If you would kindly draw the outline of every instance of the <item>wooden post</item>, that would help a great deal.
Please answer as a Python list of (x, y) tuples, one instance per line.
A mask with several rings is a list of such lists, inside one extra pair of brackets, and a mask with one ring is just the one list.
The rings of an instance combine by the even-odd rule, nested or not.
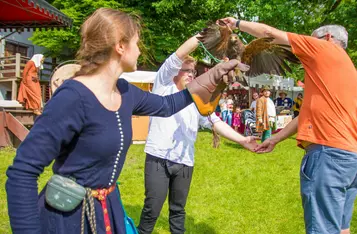
[(12, 83), (12, 89), (11, 96), (11, 100), (17, 100), (17, 95), (18, 85), (16, 81), (17, 80), (13, 80), (11, 81)]
[(18, 78), (21, 78), (21, 55), (20, 53), (16, 53), (15, 60), (15, 77), (16, 79), (14, 80), (10, 81), (12, 82), (11, 87), (12, 92), (11, 95), (11, 100), (15, 100), (17, 99), (17, 95), (18, 85), (16, 80)]
[(16, 78), (21, 78), (21, 55), (20, 53), (16, 53), (15, 68), (15, 74)]
[(249, 95), (248, 100), (249, 104), (248, 102), (248, 107), (249, 109), (252, 102), (252, 90), (250, 81), (250, 77), (246, 77), (246, 80), (248, 80), (248, 95)]

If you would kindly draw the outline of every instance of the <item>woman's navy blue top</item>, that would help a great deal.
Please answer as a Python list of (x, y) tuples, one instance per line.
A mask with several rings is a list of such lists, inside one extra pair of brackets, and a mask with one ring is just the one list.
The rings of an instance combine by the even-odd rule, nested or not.
[[(187, 90), (164, 97), (145, 92), (124, 80), (119, 78), (117, 85), (122, 97), (122, 103), (118, 111), (110, 111), (104, 107), (86, 86), (75, 80), (67, 80), (60, 86), (47, 104), (42, 115), (37, 118), (34, 125), (26, 138), (19, 147), (12, 166), (8, 167), (7, 174), (8, 178), (6, 185), (10, 223), (14, 234), (22, 233), (27, 234), (53, 233), (60, 234), (79, 234), (81, 225), (81, 205), (71, 212), (61, 212), (50, 207), (46, 202), (44, 196), (44, 190), (38, 195), (37, 179), (44, 169), (54, 160), (53, 173), (74, 178), (78, 184), (94, 189), (111, 187), (116, 182), (121, 172), (132, 137), (132, 115), (144, 115), (166, 117), (170, 116), (192, 103), (192, 99)], [(124, 213), (116, 192), (111, 192), (107, 198), (108, 211), (111, 224), (112, 233), (125, 234)], [(104, 218), (100, 202), (94, 198), (98, 234), (105, 233)], [(88, 223), (86, 221), (85, 233), (91, 233)]]

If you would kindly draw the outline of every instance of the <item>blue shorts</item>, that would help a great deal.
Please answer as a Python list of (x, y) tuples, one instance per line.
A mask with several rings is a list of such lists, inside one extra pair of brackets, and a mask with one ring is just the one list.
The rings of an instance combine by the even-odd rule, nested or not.
[(341, 229), (349, 229), (352, 216), (354, 203), (357, 193), (357, 153), (347, 151), (322, 145), (313, 144), (307, 147), (306, 152), (301, 164), (300, 175), (300, 183), (306, 233), (313, 234), (340, 234)]

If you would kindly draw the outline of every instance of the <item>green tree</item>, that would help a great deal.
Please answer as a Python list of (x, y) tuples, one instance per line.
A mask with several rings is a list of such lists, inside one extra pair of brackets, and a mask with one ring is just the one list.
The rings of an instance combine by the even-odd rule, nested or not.
[(332, 12), (328, 15), (322, 24), (339, 24), (344, 26), (347, 30), (349, 34), (349, 39), (347, 51), (352, 59), (352, 60), (357, 68), (357, 26), (356, 22), (357, 16), (357, 1), (355, 0), (347, 0), (349, 1), (344, 1)]
[[(142, 34), (142, 55), (139, 62), (140, 68), (155, 68), (184, 41), (189, 37), (199, 32), (207, 22), (227, 16), (235, 16), (243, 19), (256, 21), (265, 23), (283, 30), (311, 35), (312, 30), (323, 24), (332, 23), (337, 23), (346, 27), (350, 36), (348, 52), (357, 65), (357, 31), (355, 22), (357, 11), (357, 5), (356, 0), (318, 0), (314, 1), (304, 0), (234, 0), (230, 1), (222, 0), (158, 0), (154, 1), (142, 0), (78, 0), (52, 0), (52, 4), (74, 20), (72, 29), (36, 32), (32, 38), (33, 42), (48, 49), (48, 55), (62, 59), (73, 59), (76, 51), (79, 47), (79, 29), (86, 17), (99, 7), (109, 7), (136, 14), (142, 18), (143, 29)], [(298, 79), (301, 75), (301, 69), (294, 68), (293, 76)], [(240, 33), (246, 43), (254, 38), (244, 33)], [(202, 50), (196, 50), (195, 55), (202, 58)]]
[(119, 8), (122, 6), (114, 0), (99, 0), (95, 1), (91, 0), (82, 0), (78, 1), (74, 0), (52, 0), (54, 1), (49, 1), (52, 5), (59, 9), (73, 20), (73, 26), (69, 29), (56, 30), (40, 31), (39, 30), (34, 33), (31, 39), (34, 44), (45, 47), (47, 49), (45, 55), (52, 57), (56, 57), (62, 60), (73, 59), (77, 50), (78, 50), (80, 44), (80, 40), (79, 33), (81, 24), (82, 24), (87, 16), (93, 13), (96, 9), (102, 7)]

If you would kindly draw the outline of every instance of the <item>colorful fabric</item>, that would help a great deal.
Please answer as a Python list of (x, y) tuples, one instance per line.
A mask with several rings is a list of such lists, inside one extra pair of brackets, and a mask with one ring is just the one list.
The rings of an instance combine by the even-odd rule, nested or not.
[(239, 127), (241, 124), (241, 114), (239, 113), (234, 113), (233, 116), (233, 127)]
[(305, 78), (304, 103), (301, 108), (299, 116), (297, 140), (300, 146), (303, 140), (310, 142), (346, 150), (348, 151), (357, 152), (357, 94), (356, 90), (357, 84), (357, 72), (353, 63), (344, 49), (334, 43), (308, 36), (288, 33), (288, 37), (294, 54), (299, 58), (303, 65), (305, 72)]
[(106, 234), (112, 234), (112, 230), (110, 224), (110, 220), (108, 215), (107, 202), (107, 196), (116, 189), (116, 184), (113, 185), (107, 189), (106, 188), (100, 189), (92, 190), (92, 196), (100, 201), (102, 207), (104, 219)]
[(262, 132), (268, 130), (272, 128), (274, 131), (276, 128), (276, 113), (274, 104), (272, 100), (263, 96), (258, 99), (257, 98), (257, 103), (256, 108), (257, 106), (256, 121), (256, 131), (258, 132)]
[(34, 62), (30, 60), (26, 64), (23, 72), (22, 81), (21, 81), (18, 93), (18, 99), (17, 97), (18, 102), (22, 103), (26, 109), (37, 110), (41, 108), (42, 99), (41, 94), (41, 89), (39, 81), (38, 72)]
[(300, 111), (302, 103), (303, 100), (299, 98), (295, 98), (294, 100), (293, 111), (296, 112), (294, 111), (298, 112)]
[(258, 132), (262, 132), (265, 130), (269, 130), (269, 120), (267, 110), (267, 98), (263, 97), (260, 97), (257, 101), (256, 106), (257, 110), (256, 115), (256, 131)]

